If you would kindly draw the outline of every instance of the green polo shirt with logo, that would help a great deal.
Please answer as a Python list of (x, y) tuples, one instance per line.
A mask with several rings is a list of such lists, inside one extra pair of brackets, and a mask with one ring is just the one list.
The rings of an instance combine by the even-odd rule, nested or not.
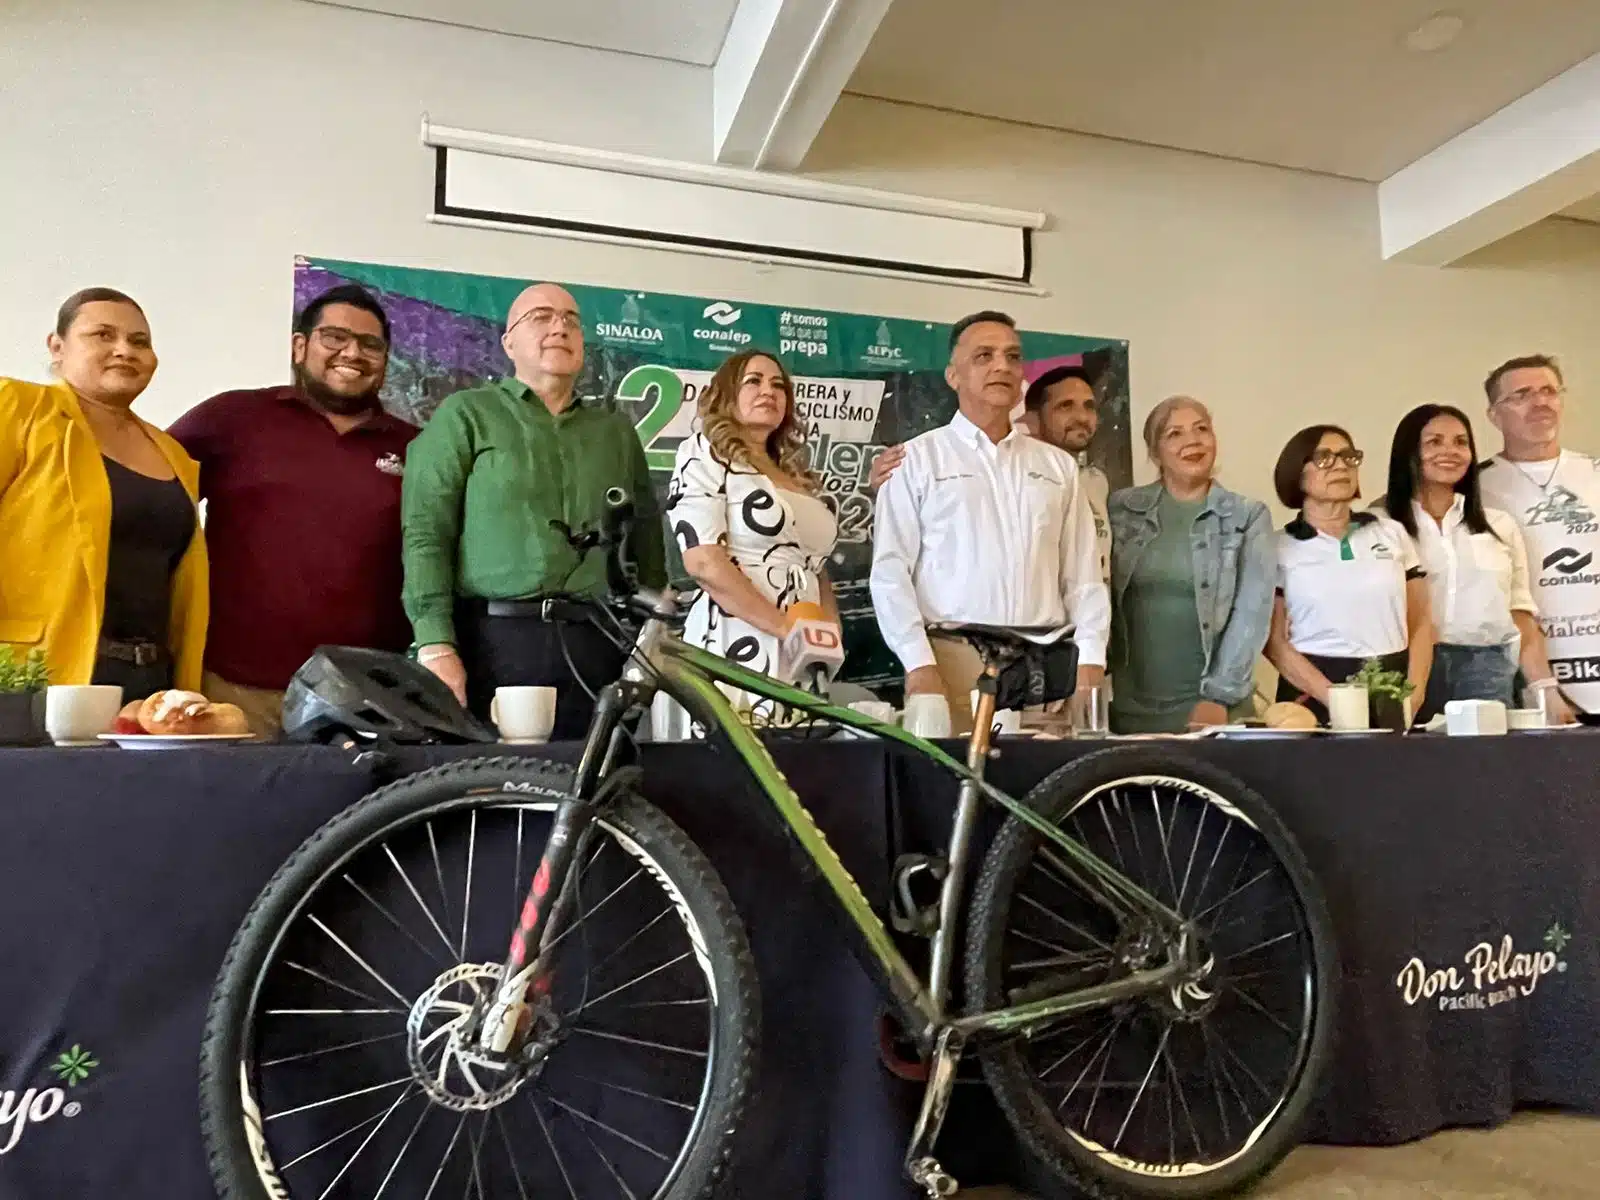
[(632, 424), (622, 415), (597, 404), (574, 404), (554, 415), (529, 386), (509, 377), (448, 396), (408, 449), (403, 480), (402, 513), (405, 579), (403, 599), (418, 645), (455, 642), (454, 607), (457, 596), (505, 599), (557, 593), (604, 594), (605, 556), (596, 550), (581, 558), (551, 521), (560, 521), (574, 531), (599, 528), (605, 515), (605, 491), (618, 486), (633, 498), (635, 517), (630, 548), (643, 585), (657, 587), (666, 583), (664, 528), (642, 445)]

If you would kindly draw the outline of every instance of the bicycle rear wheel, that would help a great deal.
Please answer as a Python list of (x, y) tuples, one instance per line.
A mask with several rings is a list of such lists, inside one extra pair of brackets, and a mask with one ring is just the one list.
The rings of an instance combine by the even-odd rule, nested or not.
[[(1069, 1193), (1190, 1200), (1233, 1194), (1256, 1182), (1298, 1143), (1330, 1051), (1337, 966), (1333, 932), (1322, 896), (1299, 849), (1265, 801), (1233, 776), (1167, 748), (1145, 744), (1090, 754), (1054, 772), (1027, 796), (1028, 805), (1195, 925), (1213, 969), (1205, 980), (1152, 997), (1074, 1015), (1033, 1037), (980, 1047), (985, 1074), (1003, 1111), (1027, 1149)], [(973, 897), (966, 964), (967, 998), (973, 1011), (1003, 1007), (1017, 989), (1055, 975), (1065, 989), (1089, 986), (1165, 960), (1163, 950), (1070, 883), (1052, 863), (1059, 851), (1015, 817), (1008, 819), (988, 854)]]
[(434, 1197), (693, 1200), (718, 1194), (749, 1089), (760, 1023), (753, 958), (730, 899), (705, 856), (673, 822), (635, 795), (624, 795), (601, 811), (574, 861), (569, 916), (550, 945), (550, 985), (534, 1006), (528, 1052), (513, 1063), (486, 1062), (459, 1033), (474, 1005), (490, 994), (556, 810), (570, 784), (570, 769), (528, 758), (462, 763), (419, 774), (374, 794), (327, 824), (292, 856), (257, 900), (230, 947), (209, 1011), (202, 1054), (201, 1117), (214, 1181), (223, 1200), (430, 1200)]

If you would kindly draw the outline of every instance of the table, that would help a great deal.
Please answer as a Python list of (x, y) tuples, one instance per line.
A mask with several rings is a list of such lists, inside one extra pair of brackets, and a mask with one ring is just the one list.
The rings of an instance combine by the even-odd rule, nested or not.
[[(1470, 741), (1425, 738), (1193, 744), (1190, 750), (1243, 777), (1279, 807), (1326, 886), (1345, 966), (1337, 1066), (1319, 1119), (1318, 1136), (1340, 1142), (1386, 1144), (1447, 1125), (1500, 1121), (1517, 1105), (1553, 1105), (1600, 1112), (1600, 1060), (1589, 1004), (1596, 991), (1600, 881), (1590, 784), (1600, 767), (1600, 735), (1579, 732)], [(203, 1010), (225, 946), (254, 895), (306, 834), (374, 786), (373, 771), (335, 750), (269, 747), (141, 755), (112, 750), (0, 751), (0, 901), (0, 1195), (12, 1200), (105, 1196), (205, 1200), (210, 1194), (197, 1131), (196, 1057)], [(918, 1093), (878, 1064), (873, 991), (834, 933), (828, 912), (791, 873), (780, 834), (724, 757), (695, 744), (645, 747), (648, 792), (708, 848), (749, 924), (767, 1003), (761, 1075), (738, 1194), (852, 1200), (907, 1200), (897, 1171)], [(951, 783), (867, 740), (779, 746), (780, 762), (874, 902), (883, 903), (894, 853), (932, 845), (948, 822)], [(955, 1116), (976, 1134), (942, 1152), (965, 1184), (1009, 1178), (1015, 1153), (982, 1088), (959, 1088)], [(991, 777), (1016, 793), (1085, 749), (1083, 743), (1007, 742)], [(1487, 981), (1509, 937), (1512, 953), (1548, 952), (1549, 969), (1510, 1001), (1487, 1006), (1506, 986)], [(1486, 943), (1484, 987), (1475, 986), (1468, 957)], [(418, 766), (460, 752), (428, 751), (411, 760)], [(1433, 992), (1407, 1004), (1406, 982)], [(21, 1105), (41, 1120), (15, 1120)]]

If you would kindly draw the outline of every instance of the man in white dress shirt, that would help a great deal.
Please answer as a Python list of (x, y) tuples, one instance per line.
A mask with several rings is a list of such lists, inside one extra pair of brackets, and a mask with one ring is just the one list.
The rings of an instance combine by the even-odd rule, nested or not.
[(927, 637), (927, 624), (969, 622), (1015, 627), (1076, 625), (1080, 689), (1103, 683), (1110, 615), (1109, 593), (1100, 573), (1093, 517), (1072, 456), (1012, 425), (1011, 414), (1022, 394), (1022, 347), (1013, 320), (1001, 312), (981, 312), (954, 325), (946, 379), (958, 396), (959, 410), (952, 422), (908, 442), (904, 462), (884, 484), (876, 503), (871, 594), (883, 639), (906, 667), (906, 694), (946, 694), (957, 731), (970, 727), (970, 693), (982, 666), (966, 643)]
[(1593, 457), (1562, 448), (1559, 437), (1566, 388), (1558, 363), (1546, 355), (1534, 355), (1510, 360), (1493, 370), (1485, 382), (1489, 419), (1503, 435), (1503, 451), (1483, 464), (1479, 476), (1483, 505), (1508, 512), (1521, 528), (1527, 550), (1530, 579), (1555, 679), (1528, 681), (1529, 691), (1558, 685), (1566, 698), (1582, 711), (1600, 713), (1600, 561), (1600, 466)]

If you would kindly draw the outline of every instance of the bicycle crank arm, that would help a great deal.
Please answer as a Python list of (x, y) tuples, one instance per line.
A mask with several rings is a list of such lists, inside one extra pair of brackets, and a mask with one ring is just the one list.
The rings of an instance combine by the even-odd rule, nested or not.
[(1006, 1008), (957, 1019), (949, 1023), (949, 1028), (965, 1035), (990, 1033), (1030, 1035), (1062, 1018), (1081, 1012), (1141, 998), (1171, 989), (1193, 977), (1193, 971), (1181, 963), (1169, 963), (1158, 968), (1134, 972), (1124, 977), (1091, 987), (1015, 1004)]

